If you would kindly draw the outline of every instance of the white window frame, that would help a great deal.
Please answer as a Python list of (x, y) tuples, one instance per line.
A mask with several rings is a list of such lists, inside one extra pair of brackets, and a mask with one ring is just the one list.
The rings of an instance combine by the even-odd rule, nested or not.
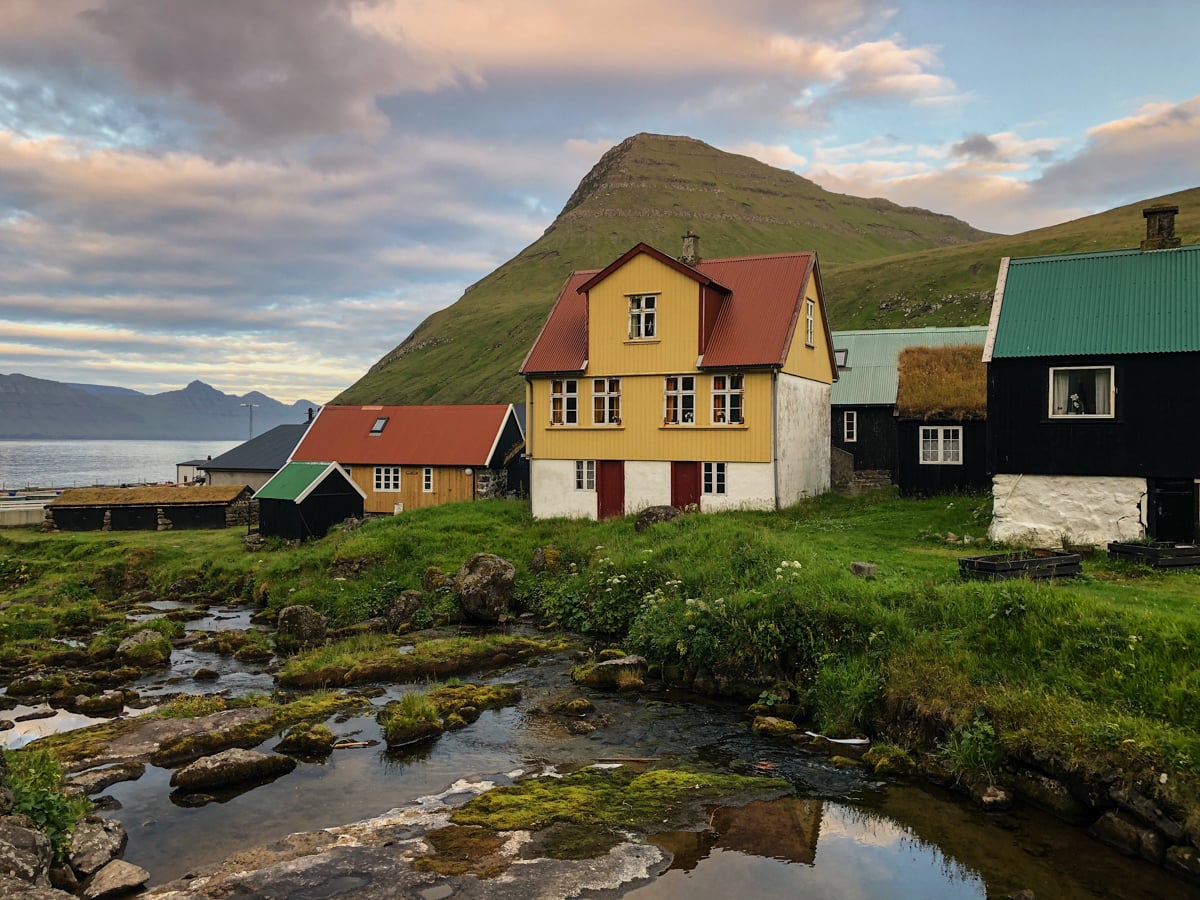
[[(1114, 419), (1116, 394), (1115, 383), (1115, 366), (1088, 366), (1050, 367), (1048, 378), (1048, 417), (1057, 420), (1101, 419)], [(1107, 412), (1098, 413), (1068, 412), (1071, 395), (1069, 381), (1075, 372), (1106, 372), (1108, 381)], [(1060, 375), (1068, 380), (1068, 385), (1063, 391), (1063, 408), (1058, 408), (1056, 404), (1056, 377)]]
[(805, 304), (806, 346), (811, 347), (815, 347), (815, 301), (811, 299), (806, 299)]
[(424, 467), (423, 470), (422, 477), (423, 493), (432, 493), (434, 489), (433, 486), (433, 467)]
[(838, 369), (842, 369), (847, 367), (848, 355), (848, 349), (835, 349), (835, 363)]
[(610, 425), (619, 426), (621, 422), (621, 378), (592, 378), (592, 425)]
[(552, 379), (550, 395), (550, 425), (555, 426), (573, 426), (578, 424), (578, 379)]
[(851, 410), (845, 410), (843, 414), (843, 443), (853, 443), (857, 442), (857, 411)]
[(595, 460), (575, 460), (575, 490), (582, 491), (595, 491)]
[(664, 410), (663, 420), (665, 425), (678, 425), (691, 426), (695, 424), (695, 375), (673, 375), (664, 377)]
[(374, 466), (374, 481), (375, 491), (381, 493), (392, 493), (401, 491), (401, 466)]
[(712, 375), (710, 413), (712, 425), (745, 425), (744, 383), (744, 375), (740, 373)]
[(723, 462), (704, 462), (702, 476), (702, 491), (704, 495), (725, 495), (727, 491), (727, 464)]
[(963, 461), (963, 426), (920, 426), (918, 438), (918, 457), (921, 465), (961, 465)]
[(657, 304), (658, 294), (635, 294), (628, 295), (629, 315), (629, 322), (628, 335), (630, 341), (645, 340), (656, 340), (658, 336), (657, 327)]

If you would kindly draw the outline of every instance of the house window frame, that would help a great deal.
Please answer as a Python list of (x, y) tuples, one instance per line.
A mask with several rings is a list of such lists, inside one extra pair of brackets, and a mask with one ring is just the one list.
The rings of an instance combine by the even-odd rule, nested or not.
[(559, 378), (550, 380), (550, 426), (574, 426), (578, 424), (578, 379)]
[(857, 443), (857, 410), (845, 410), (843, 413), (843, 443)]
[[(963, 442), (963, 427), (959, 425), (935, 425), (929, 426), (921, 425), (918, 431), (918, 460), (921, 465), (962, 465), (964, 453)], [(927, 455), (926, 435), (930, 432), (934, 433), (933, 456)], [(951, 450), (948, 446), (947, 433), (953, 433), (952, 439), (955, 443), (956, 459), (947, 457)]]
[[(598, 426), (621, 426), (621, 378), (592, 378), (592, 424)], [(596, 390), (599, 384), (601, 389)]]
[(595, 460), (575, 460), (575, 490), (580, 491), (595, 491), (596, 487), (596, 465)]
[(727, 494), (728, 480), (728, 465), (724, 462), (703, 462), (702, 467), (702, 494), (709, 496), (722, 496)]
[[(1114, 365), (1084, 365), (1082, 366), (1050, 366), (1048, 372), (1047, 414), (1049, 419), (1074, 421), (1099, 419), (1104, 420), (1115, 418), (1116, 392)], [(1064, 410), (1056, 412), (1055, 403), (1055, 383), (1057, 374), (1064, 373), (1069, 380), (1073, 375), (1065, 373), (1098, 372), (1107, 372), (1108, 388), (1107, 413), (1075, 413)]]
[(811, 299), (806, 299), (805, 304), (805, 324), (806, 346), (811, 347), (815, 347), (815, 301)]
[(848, 348), (844, 348), (840, 349), (835, 349), (835, 364), (838, 369), (843, 369), (847, 367), (848, 359)]
[(422, 474), (422, 489), (423, 493), (433, 493), (433, 467), (424, 467)]
[(663, 419), (664, 425), (677, 426), (695, 426), (695, 375), (670, 375), (664, 377), (664, 396)]
[(743, 374), (735, 372), (723, 374), (714, 374), (711, 379), (710, 421), (714, 426), (745, 425), (745, 378)]
[(628, 305), (628, 340), (633, 341), (652, 341), (658, 339), (657, 320), (658, 309), (657, 304), (658, 294), (633, 294), (627, 295)]
[(374, 490), (378, 493), (396, 493), (401, 491), (401, 466), (374, 466)]
[(391, 417), (385, 416), (380, 417), (377, 417), (369, 432), (369, 436), (378, 436), (382, 434)]

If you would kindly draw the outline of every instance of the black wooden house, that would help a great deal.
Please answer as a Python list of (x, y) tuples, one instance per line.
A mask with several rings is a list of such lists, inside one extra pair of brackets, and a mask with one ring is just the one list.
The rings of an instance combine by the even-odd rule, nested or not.
[(361, 518), (364, 514), (365, 495), (342, 466), (334, 463), (292, 461), (288, 463), (254, 495), (259, 504), (259, 530), (262, 535), (294, 540), (323, 537), (332, 526), (350, 518)]
[(1086, 544), (1148, 537), (1164, 541), (1193, 541), (1200, 538), (1200, 245), (1181, 246), (1174, 234), (1175, 206), (1147, 208), (1147, 240), (1137, 249), (1002, 260), (985, 352), (988, 367), (989, 463), (993, 473), (994, 515), (991, 533), (997, 539), (1056, 542), (1062, 537)]

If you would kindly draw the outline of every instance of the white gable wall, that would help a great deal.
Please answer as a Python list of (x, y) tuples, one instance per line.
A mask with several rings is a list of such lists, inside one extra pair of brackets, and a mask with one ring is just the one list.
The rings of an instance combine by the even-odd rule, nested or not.
[(777, 376), (776, 391), (776, 453), (778, 457), (778, 502), (781, 507), (793, 505), (803, 498), (815, 496), (829, 491), (831, 446), (830, 385), (782, 373)]

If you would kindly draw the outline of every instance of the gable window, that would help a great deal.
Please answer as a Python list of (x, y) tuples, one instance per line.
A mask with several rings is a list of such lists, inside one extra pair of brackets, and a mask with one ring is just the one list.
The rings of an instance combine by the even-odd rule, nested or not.
[(921, 426), (920, 431), (920, 464), (962, 464), (962, 426)]
[(551, 395), (550, 399), (551, 409), (551, 425), (576, 425), (578, 421), (578, 381), (573, 379), (554, 379), (551, 383)]
[(423, 493), (433, 493), (433, 467), (425, 467), (423, 470)]
[(630, 340), (649, 339), (656, 337), (657, 295), (629, 295), (629, 336)]
[(389, 417), (378, 417), (375, 421), (369, 433), (370, 435), (375, 436), (382, 434), (385, 427), (389, 420)]
[(712, 424), (744, 424), (743, 407), (744, 377), (740, 374), (714, 375), (712, 379)]
[(619, 378), (598, 378), (593, 380), (592, 390), (593, 396), (593, 425), (604, 425), (608, 424), (621, 425), (621, 383)]
[(847, 367), (848, 349), (835, 349), (834, 353), (835, 355), (835, 365), (840, 369)]
[(577, 460), (575, 463), (575, 490), (582, 490), (591, 491), (595, 490), (595, 460)]
[(857, 412), (852, 410), (844, 411), (843, 418), (843, 441), (849, 443), (857, 441)]
[(665, 380), (664, 413), (664, 424), (694, 424), (695, 418), (695, 376), (667, 376)]
[(810, 299), (805, 302), (805, 322), (806, 346), (813, 347), (815, 343), (815, 302)]
[(726, 493), (726, 462), (715, 463), (705, 462), (703, 466), (703, 493), (707, 495), (715, 494), (722, 495)]
[(1051, 418), (1066, 417), (1112, 417), (1114, 404), (1113, 367), (1109, 366), (1098, 367), (1050, 368), (1049, 414)]
[(374, 484), (376, 492), (400, 492), (401, 466), (376, 466), (374, 470)]

